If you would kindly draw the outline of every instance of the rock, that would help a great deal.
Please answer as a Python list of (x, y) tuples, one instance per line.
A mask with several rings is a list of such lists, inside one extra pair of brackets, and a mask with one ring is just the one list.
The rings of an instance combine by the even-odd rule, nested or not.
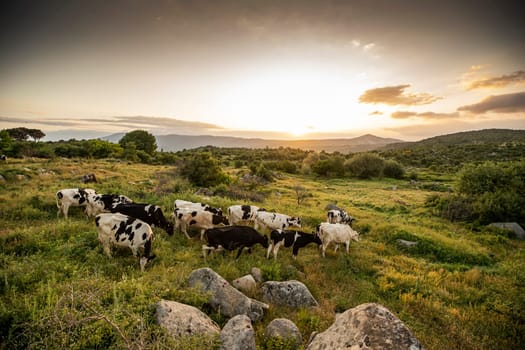
[(250, 318), (245, 315), (237, 315), (230, 319), (223, 328), (220, 334), (221, 345), (220, 350), (256, 350), (255, 335)]
[(281, 282), (271, 281), (266, 282), (262, 285), (263, 301), (276, 305), (283, 306), (288, 306), (296, 308), (311, 306), (317, 306), (318, 304), (306, 286), (301, 282), (294, 280)]
[(511, 231), (515, 233), (517, 239), (525, 239), (525, 231), (518, 223), (512, 222), (500, 222), (498, 223), (492, 223), (488, 225), (490, 226), (497, 227), (497, 228), (510, 230)]
[(251, 274), (254, 278), (256, 282), (261, 283), (263, 282), (263, 274), (261, 269), (256, 267), (253, 267), (251, 270)]
[(245, 292), (254, 290), (257, 287), (256, 282), (253, 276), (251, 275), (246, 275), (244, 276), (236, 279), (232, 281), (232, 285), (239, 290)]
[(353, 349), (376, 350), (424, 350), (422, 344), (416, 339), (408, 328), (394, 315), (386, 308), (381, 305), (373, 303), (367, 303), (348, 310), (337, 317), (335, 321), (326, 331), (316, 334), (306, 347), (305, 350), (330, 349)]
[(168, 331), (168, 333), (174, 337), (178, 337), (192, 335), (216, 335), (220, 333), (220, 327), (204, 313), (195, 307), (172, 301), (162, 300), (157, 303), (156, 314), (157, 323)]
[(414, 241), (409, 241), (401, 239), (398, 239), (397, 241), (399, 245), (406, 247), (412, 247), (418, 244)]
[(299, 347), (302, 343), (302, 336), (297, 326), (291, 321), (287, 319), (282, 318), (278, 318), (271, 321), (267, 326), (264, 333), (264, 338), (267, 340), (274, 337), (278, 337), (286, 339), (292, 338), (295, 342), (296, 347)]
[(209, 294), (208, 301), (213, 309), (223, 315), (230, 317), (243, 314), (247, 315), (253, 322), (260, 320), (264, 314), (264, 310), (269, 309), (268, 305), (253, 299), (249, 298), (229, 284), (225, 279), (209, 268), (202, 268), (193, 271), (189, 277), (189, 283), (190, 287), (196, 288), (201, 291)]

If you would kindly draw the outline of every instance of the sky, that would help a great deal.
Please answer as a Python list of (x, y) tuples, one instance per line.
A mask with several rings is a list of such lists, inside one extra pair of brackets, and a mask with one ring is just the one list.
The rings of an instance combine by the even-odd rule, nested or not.
[(367, 133), (411, 141), (448, 133), (489, 128), (525, 129), (525, 22), (520, 1), (458, 0), (453, 1), (403, 0), (335, 0), (331, 1), (213, 0), (206, 1), (84, 0), (6, 0), (0, 7), (0, 129), (23, 126), (42, 130), (48, 139), (89, 138), (140, 129), (156, 134), (207, 135), (291, 139), (356, 137)]

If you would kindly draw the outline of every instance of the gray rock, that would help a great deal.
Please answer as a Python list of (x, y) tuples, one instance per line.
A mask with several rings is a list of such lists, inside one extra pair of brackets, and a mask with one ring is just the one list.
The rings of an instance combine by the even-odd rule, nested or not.
[(266, 282), (262, 285), (263, 301), (280, 306), (287, 306), (295, 308), (313, 306), (317, 306), (318, 302), (314, 298), (306, 286), (302, 282), (294, 280), (281, 282), (271, 281)]
[(498, 227), (497, 228), (510, 230), (511, 231), (515, 233), (517, 239), (525, 239), (525, 231), (518, 223), (512, 222), (500, 222), (498, 223), (492, 223), (488, 226)]
[(416, 246), (418, 242), (405, 240), (401, 239), (398, 239), (397, 241), (399, 245), (409, 248), (410, 247)]
[(251, 291), (255, 290), (257, 285), (255, 280), (253, 276), (250, 274), (251, 275), (246, 275), (242, 277), (236, 279), (232, 281), (232, 285), (237, 289), (244, 292)]
[(189, 283), (190, 287), (196, 288), (201, 291), (209, 294), (208, 301), (213, 309), (223, 315), (230, 317), (245, 314), (254, 322), (260, 320), (264, 315), (264, 310), (269, 309), (268, 305), (253, 299), (249, 298), (229, 284), (225, 279), (209, 268), (202, 268), (193, 271), (189, 277)]
[(299, 347), (302, 343), (302, 336), (297, 326), (291, 321), (287, 319), (282, 318), (278, 318), (271, 321), (267, 326), (264, 333), (264, 338), (267, 340), (271, 338), (278, 337), (286, 339), (292, 338), (295, 342), (296, 347)]
[(220, 334), (221, 344), (220, 350), (256, 350), (255, 335), (250, 318), (245, 315), (237, 315), (230, 319), (223, 328)]
[(157, 303), (156, 314), (157, 323), (162, 327), (166, 329), (169, 334), (174, 337), (177, 337), (193, 335), (208, 335), (212, 336), (220, 334), (220, 327), (204, 313), (195, 307), (172, 301), (162, 300)]
[(263, 282), (263, 274), (261, 269), (256, 267), (253, 267), (251, 270), (251, 274), (254, 278), (256, 282), (261, 283)]
[(422, 344), (416, 339), (408, 328), (399, 319), (383, 306), (375, 303), (367, 303), (348, 310), (337, 317), (335, 321), (326, 331), (316, 334), (306, 347), (307, 350), (334, 349), (332, 350), (343, 349), (384, 350), (424, 350)]

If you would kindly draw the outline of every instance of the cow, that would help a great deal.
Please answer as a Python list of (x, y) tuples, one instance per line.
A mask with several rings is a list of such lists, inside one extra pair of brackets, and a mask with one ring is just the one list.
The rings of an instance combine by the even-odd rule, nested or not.
[(92, 182), (96, 183), (98, 182), (96, 177), (94, 173), (88, 173), (90, 174), (83, 175), (82, 178), (83, 183), (87, 183)]
[(255, 217), (255, 223), (254, 228), (257, 230), (266, 228), (270, 231), (278, 229), (286, 229), (290, 227), (301, 227), (301, 222), (300, 218), (296, 217), (292, 217), (284, 214), (262, 211), (258, 211)]
[(133, 217), (141, 220), (147, 223), (153, 227), (158, 227), (162, 229), (169, 235), (173, 235), (174, 231), (174, 225), (170, 222), (167, 221), (163, 213), (162, 209), (158, 206), (150, 204), (134, 203), (129, 203), (125, 204), (118, 204), (109, 210), (113, 213), (119, 213)]
[(236, 225), (243, 222), (248, 223), (254, 223), (255, 217), (258, 211), (265, 211), (265, 209), (260, 208), (256, 206), (246, 205), (234, 205), (227, 208), (228, 214), (228, 218), (231, 225)]
[(203, 240), (204, 230), (212, 228), (222, 225), (229, 225), (229, 220), (225, 217), (220, 215), (214, 214), (212, 212), (201, 210), (181, 209), (177, 208), (174, 212), (174, 216), (176, 221), (176, 227), (190, 239), (190, 237), (187, 232), (188, 227), (193, 227), (197, 228), (201, 230), (200, 235), (200, 239)]
[(205, 230), (204, 234), (207, 244), (202, 246), (202, 252), (205, 259), (208, 252), (216, 250), (226, 250), (231, 251), (238, 249), (236, 259), (238, 259), (244, 248), (250, 248), (256, 244), (261, 244), (264, 248), (268, 248), (268, 237), (260, 233), (251, 227), (245, 226), (228, 226), (224, 227), (212, 228)]
[(96, 191), (92, 189), (75, 188), (71, 189), (63, 189), (57, 192), (56, 193), (56, 201), (58, 210), (57, 213), (58, 218), (61, 212), (67, 220), (68, 214), (69, 207), (73, 206), (78, 207), (86, 207), (88, 204), (88, 197), (92, 195), (96, 195)]
[[(119, 213), (104, 213), (96, 216), (95, 221), (98, 233), (98, 239), (103, 246), (103, 251), (111, 258), (111, 250), (112, 246), (129, 247), (135, 257), (139, 258), (140, 271), (144, 271), (145, 265), (157, 256), (151, 255), (153, 238), (153, 232), (150, 226), (141, 220)], [(139, 250), (143, 251), (141, 258)]]
[(353, 221), (356, 220), (348, 214), (345, 210), (341, 209), (332, 209), (327, 212), (327, 222), (332, 224), (337, 223), (342, 223), (347, 224), (351, 226)]
[(326, 249), (331, 242), (336, 244), (334, 251), (335, 253), (338, 248), (338, 244), (343, 243), (346, 245), (346, 252), (349, 253), (350, 240), (359, 241), (359, 233), (353, 230), (349, 225), (345, 224), (338, 223), (334, 224), (328, 223), (322, 223), (317, 226), (316, 233), (319, 237), (322, 242), (322, 256), (325, 257), (325, 253)]
[(307, 233), (299, 231), (291, 230), (283, 230), (279, 229), (277, 230), (273, 230), (270, 235), (270, 243), (267, 252), (267, 258), (269, 258), (272, 251), (275, 260), (280, 246), (288, 247), (292, 247), (293, 254), (293, 258), (296, 259), (298, 252), (300, 248), (304, 247), (310, 243), (316, 243), (318, 246), (322, 244), (322, 242), (317, 234)]
[(105, 212), (109, 212), (113, 209), (120, 204), (128, 204), (133, 203), (133, 200), (124, 195), (112, 194), (92, 194), (88, 196), (88, 203), (86, 208), (86, 212), (88, 216), (95, 216), (100, 213)]
[(1, 155), (0, 156), (0, 161), (8, 163), (7, 162), (7, 156), (3, 154)]
[(174, 209), (176, 209), (201, 210), (208, 211), (214, 214), (221, 216), (223, 215), (222, 209), (220, 208), (215, 208), (210, 206), (210, 205), (202, 203), (197, 203), (178, 199), (174, 201)]

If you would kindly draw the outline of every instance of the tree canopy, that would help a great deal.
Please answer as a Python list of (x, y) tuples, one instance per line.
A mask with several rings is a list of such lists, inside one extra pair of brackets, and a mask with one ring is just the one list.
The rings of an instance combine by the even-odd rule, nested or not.
[(126, 144), (132, 142), (135, 144), (136, 150), (140, 150), (145, 152), (150, 155), (153, 155), (157, 148), (156, 140), (153, 135), (144, 130), (136, 130), (131, 132), (126, 133), (119, 141), (119, 143), (122, 147), (122, 148), (126, 149)]

